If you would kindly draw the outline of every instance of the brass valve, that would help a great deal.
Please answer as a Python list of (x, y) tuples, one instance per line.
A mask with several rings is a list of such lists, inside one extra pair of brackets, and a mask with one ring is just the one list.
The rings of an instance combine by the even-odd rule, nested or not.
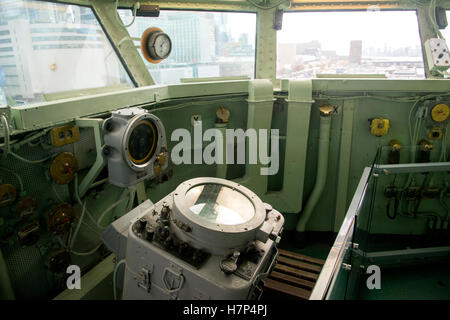
[(331, 105), (325, 102), (319, 108), (319, 112), (320, 110), (321, 115), (328, 116), (333, 112), (335, 108)]
[(217, 109), (216, 114), (217, 122), (220, 123), (228, 123), (230, 115), (230, 111), (224, 107), (222, 106), (221, 106)]
[(388, 157), (388, 162), (391, 164), (399, 164), (400, 162), (400, 151), (402, 147), (399, 141), (394, 139), (389, 142), (390, 149)]
[(433, 148), (433, 144), (432, 144), (426, 140), (421, 140), (419, 143), (419, 149), (422, 151), (431, 151)]
[(389, 142), (389, 146), (390, 146), (392, 151), (400, 151), (402, 147), (399, 141), (394, 139)]

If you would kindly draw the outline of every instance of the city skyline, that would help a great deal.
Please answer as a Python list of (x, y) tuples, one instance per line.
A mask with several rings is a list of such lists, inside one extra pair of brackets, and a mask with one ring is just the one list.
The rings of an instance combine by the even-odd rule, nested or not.
[(132, 85), (129, 78), (91, 9), (77, 6), (44, 2), (30, 1), (5, 1), (0, 5), (0, 102), (14, 106), (29, 103), (44, 101), (51, 99), (51, 95), (58, 92), (122, 85), (126, 87)]
[[(374, 12), (314, 12), (286, 13), (283, 17), (283, 29), (277, 33), (278, 43), (306, 42), (314, 40), (321, 40), (324, 45), (323, 50), (335, 50), (340, 55), (345, 55), (348, 51), (348, 43), (352, 40), (363, 40), (367, 47), (384, 47), (387, 45), (393, 47), (406, 47), (412, 44), (421, 44), (420, 40), (417, 17), (414, 11), (378, 11)], [(301, 32), (301, 30), (307, 30), (307, 32)]]

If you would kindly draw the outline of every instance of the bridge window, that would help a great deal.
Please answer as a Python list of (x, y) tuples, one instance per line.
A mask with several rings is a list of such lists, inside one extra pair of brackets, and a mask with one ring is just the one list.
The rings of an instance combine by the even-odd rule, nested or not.
[[(139, 38), (148, 27), (159, 27), (170, 36), (172, 43), (172, 51), (169, 57), (159, 64), (152, 64), (144, 60), (154, 80), (158, 84), (178, 83), (185, 78), (227, 77), (242, 76), (254, 77), (255, 53), (256, 16), (252, 13), (199, 12), (191, 11), (161, 11), (159, 17), (155, 18), (137, 17), (133, 25), (127, 28), (132, 37)], [(131, 10), (118, 10), (125, 25), (132, 20)]]
[[(446, 29), (441, 31), (443, 32), (442, 33), (447, 42), (447, 46), (449, 46), (450, 48), (450, 25), (447, 25)], [(447, 21), (450, 22), (450, 10), (448, 10), (446, 11)]]
[(277, 33), (277, 78), (285, 78), (346, 77), (356, 74), (360, 77), (413, 78), (424, 78), (424, 66), (416, 11), (360, 11), (356, 12), (293, 12), (284, 14), (282, 30)]
[[(2, 0), (0, 4), (0, 104), (7, 104), (13, 106), (45, 101), (57, 97), (62, 92), (108, 87), (115, 88), (127, 88), (132, 86), (130, 79), (103, 31), (91, 9), (74, 5), (59, 4), (48, 2), (25, 0)], [(70, 92), (63, 95), (70, 96)]]

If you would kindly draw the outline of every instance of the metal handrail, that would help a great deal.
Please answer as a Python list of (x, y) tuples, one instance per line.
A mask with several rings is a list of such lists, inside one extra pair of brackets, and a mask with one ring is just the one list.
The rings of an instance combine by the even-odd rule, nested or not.
[(346, 245), (349, 238), (353, 235), (355, 219), (359, 213), (366, 195), (370, 176), (372, 172), (372, 168), (367, 166), (364, 170), (343, 222), (333, 245), (327, 258), (309, 299), (312, 300), (321, 300), (325, 299), (327, 295), (332, 282), (336, 279), (337, 273), (342, 264), (345, 253), (348, 248)]
[(326, 299), (330, 288), (336, 279), (338, 274), (338, 270), (340, 269), (346, 252), (348, 248), (347, 245), (349, 239), (353, 236), (355, 220), (359, 213), (366, 195), (369, 179), (373, 173), (374, 175), (383, 174), (399, 174), (425, 172), (431, 172), (450, 171), (450, 162), (439, 162), (435, 163), (414, 163), (390, 165), (376, 165), (365, 168), (343, 222), (333, 245), (331, 249), (310, 297), (311, 300), (319, 300)]
[(450, 171), (450, 162), (433, 162), (429, 163), (415, 163), (397, 164), (379, 165), (375, 167), (375, 173), (384, 174), (394, 174), (417, 173), (440, 172)]

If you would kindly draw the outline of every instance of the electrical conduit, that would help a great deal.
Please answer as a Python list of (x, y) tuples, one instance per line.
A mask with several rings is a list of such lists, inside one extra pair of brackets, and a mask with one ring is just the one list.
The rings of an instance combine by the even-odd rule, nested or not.
[(298, 240), (302, 241), (304, 238), (304, 233), (306, 229), (306, 225), (317, 203), (320, 199), (326, 184), (328, 165), (328, 159), (330, 138), (331, 118), (330, 113), (325, 113), (321, 111), (320, 120), (320, 124), (319, 147), (316, 180), (314, 188), (298, 221), (296, 228)]

